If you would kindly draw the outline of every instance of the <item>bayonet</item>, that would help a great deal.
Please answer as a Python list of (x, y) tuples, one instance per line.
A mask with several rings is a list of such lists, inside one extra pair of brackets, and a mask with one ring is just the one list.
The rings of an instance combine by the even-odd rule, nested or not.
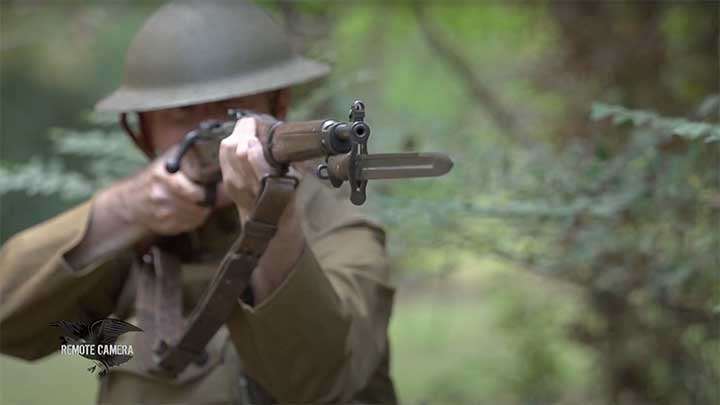
[[(453, 166), (453, 162), (446, 155), (438, 153), (389, 153), (387, 154), (370, 154), (358, 156), (355, 168), (355, 178), (359, 180), (394, 179), (426, 177), (436, 177), (441, 176), (449, 172)], [(336, 177), (344, 181), (349, 179), (349, 156), (334, 156), (328, 159), (327, 172), (318, 173), (319, 177), (324, 178)]]

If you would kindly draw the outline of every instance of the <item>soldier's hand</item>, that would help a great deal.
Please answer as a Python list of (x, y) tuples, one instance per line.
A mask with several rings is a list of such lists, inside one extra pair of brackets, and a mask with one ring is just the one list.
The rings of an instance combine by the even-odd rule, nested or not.
[[(224, 192), (236, 203), (241, 220), (246, 221), (255, 205), (261, 185), (261, 179), (268, 174), (276, 174), (276, 170), (265, 160), (262, 144), (256, 136), (257, 132), (267, 130), (272, 123), (262, 118), (258, 121), (254, 118), (243, 118), (237, 122), (232, 134), (221, 142), (219, 160), (223, 177)], [(251, 281), (256, 305), (264, 301), (285, 279), (299, 258), (305, 245), (304, 237), (293, 201), (292, 200), (278, 222), (278, 231), (270, 242), (265, 253), (259, 261), (257, 270), (252, 273)], [(301, 173), (291, 168), (291, 175), (299, 177)]]
[(172, 150), (151, 163), (148, 167), (136, 175), (122, 182), (116, 189), (114, 195), (119, 199), (124, 212), (124, 216), (128, 221), (140, 226), (149, 232), (162, 235), (173, 235), (192, 230), (202, 225), (209, 215), (211, 209), (198, 205), (204, 198), (204, 191), (203, 187), (193, 182), (181, 172), (171, 174), (166, 171), (165, 166), (166, 157)]
[(273, 174), (277, 171), (271, 167), (264, 157), (262, 144), (256, 136), (258, 124), (255, 118), (246, 117), (238, 121), (232, 134), (221, 141), (219, 153), (219, 160), (223, 178), (223, 188), (228, 197), (234, 202), (243, 221), (247, 218), (254, 206), (261, 187), (261, 179), (268, 174)]

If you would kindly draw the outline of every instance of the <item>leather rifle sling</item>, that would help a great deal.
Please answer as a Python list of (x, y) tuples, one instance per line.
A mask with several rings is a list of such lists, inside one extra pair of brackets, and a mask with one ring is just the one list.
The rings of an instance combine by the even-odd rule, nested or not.
[(147, 254), (142, 257), (136, 257), (133, 264), (133, 271), (137, 289), (135, 297), (135, 314), (137, 318), (138, 326), (144, 331), (137, 338), (135, 342), (138, 346), (138, 354), (137, 358), (141, 361), (144, 369), (152, 369), (154, 365), (151, 358), (151, 351), (157, 335), (155, 331), (155, 274), (150, 260), (144, 260), (145, 258), (149, 259), (151, 255)]
[[(184, 320), (182, 316), (182, 307), (181, 264), (178, 258), (156, 246), (152, 246), (149, 251), (141, 257), (136, 259), (133, 269), (133, 280), (129, 280), (136, 289), (135, 308), (138, 323), (144, 332), (138, 342), (145, 353), (150, 354), (152, 349), (160, 338), (173, 339), (178, 336), (184, 325)], [(151, 356), (144, 356), (143, 368), (150, 369), (154, 368), (154, 363), (149, 360)]]
[(153, 347), (157, 345), (158, 339), (166, 339), (172, 341), (177, 338), (184, 325), (184, 321), (182, 313), (183, 306), (182, 299), (181, 268), (181, 261), (175, 256), (154, 245), (151, 249), (155, 276), (154, 285), (155, 289), (154, 294), (155, 298), (154, 305), (154, 340)]
[(289, 176), (266, 176), (263, 180), (263, 186), (255, 208), (247, 221), (243, 225), (240, 235), (222, 261), (216, 273), (202, 297), (190, 315), (184, 330), (178, 337), (164, 336), (158, 338), (154, 351), (155, 372), (173, 377), (181, 373), (190, 362), (202, 363), (206, 360), (205, 347), (215, 334), (230, 317), (243, 293), (249, 285), (251, 275), (277, 229), (278, 221), (291, 199), (299, 180)]

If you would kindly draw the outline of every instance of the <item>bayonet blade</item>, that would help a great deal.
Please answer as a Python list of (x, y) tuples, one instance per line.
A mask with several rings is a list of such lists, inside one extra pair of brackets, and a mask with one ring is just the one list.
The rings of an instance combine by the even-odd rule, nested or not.
[(441, 176), (449, 172), (453, 166), (453, 163), (449, 157), (443, 154), (437, 153), (395, 153), (393, 154), (375, 154), (361, 155), (356, 167), (359, 178), (358, 180), (383, 179), (413, 178), (420, 177), (434, 177)]

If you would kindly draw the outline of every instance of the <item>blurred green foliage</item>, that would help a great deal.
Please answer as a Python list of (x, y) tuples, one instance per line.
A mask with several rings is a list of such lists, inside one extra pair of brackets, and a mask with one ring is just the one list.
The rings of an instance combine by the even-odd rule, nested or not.
[[(457, 165), (444, 179), (371, 183), (367, 209), (387, 223), (395, 276), (400, 292), (391, 330), (394, 354), (392, 367), (402, 400), (408, 403), (493, 403), (710, 404), (717, 397), (720, 372), (720, 283), (718, 262), (720, 197), (718, 165), (720, 133), (716, 44), (719, 14), (711, 4), (538, 2), (525, 4), (396, 2), (353, 4), (314, 1), (288, 2), (263, 1), (288, 28), (299, 50), (334, 64), (333, 74), (327, 81), (297, 90), (291, 118), (344, 117), (352, 99), (364, 99), (373, 131), (370, 151), (433, 150), (449, 153)], [(139, 155), (108, 117), (86, 117), (93, 102), (120, 82), (123, 50), (154, 2), (74, 3), (57, 5), (2, 2), (2, 32), (0, 180), (2, 240), (25, 227), (49, 217), (143, 164)], [(2, 390), (11, 389), (4, 371), (22, 368), (5, 358), (0, 363)], [(15, 390), (8, 398), (23, 398)]]

